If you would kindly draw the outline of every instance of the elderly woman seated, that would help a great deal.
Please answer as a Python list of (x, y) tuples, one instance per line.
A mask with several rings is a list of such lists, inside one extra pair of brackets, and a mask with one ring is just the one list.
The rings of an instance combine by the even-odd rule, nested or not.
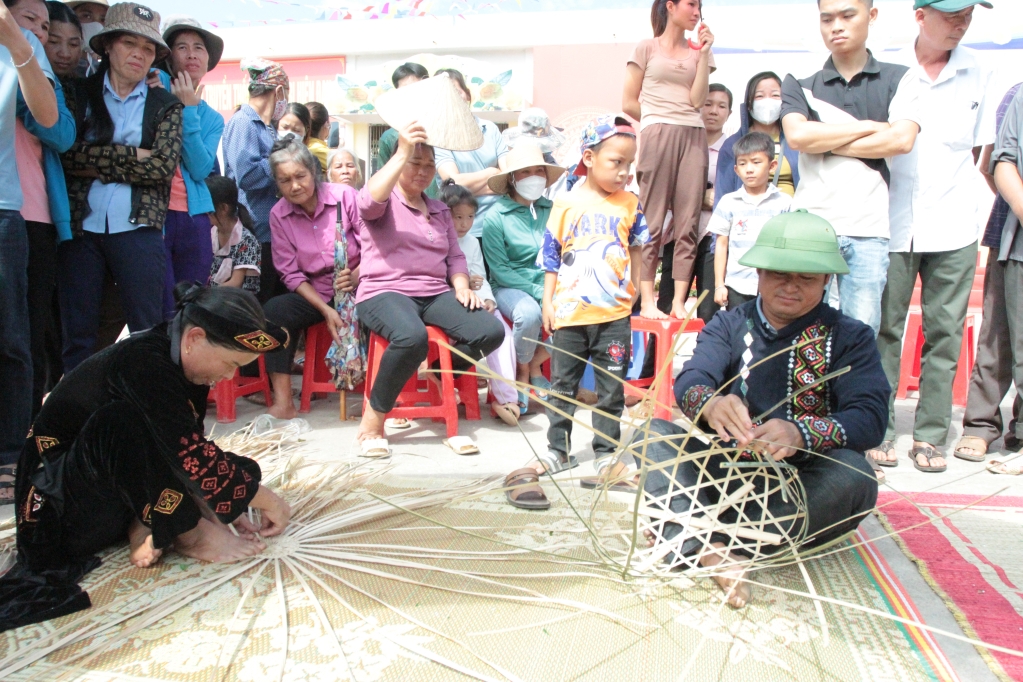
[(327, 159), (327, 181), (336, 184), (348, 185), (360, 190), (364, 182), (358, 159), (353, 152), (346, 148), (339, 148), (331, 151)]
[[(505, 334), (501, 324), (486, 311), (470, 285), (466, 260), (460, 249), (450, 210), (444, 203), (430, 199), (423, 194), (435, 175), (434, 149), (427, 145), (426, 130), (414, 121), (400, 131), (398, 148), (392, 157), (358, 194), (358, 210), (361, 218), (362, 278), (356, 297), (358, 317), (365, 326), (389, 342), (371, 390), (369, 405), (364, 414), (358, 435), (366, 455), (387, 455), (387, 444), (382, 439), (386, 415), (392, 409), (403, 386), (413, 376), (428, 354), (426, 325), (442, 328), (449, 335), (453, 348), (469, 357), (480, 360), (500, 346)], [(456, 371), (468, 365), (455, 353), (451, 354)]]
[[(266, 317), (286, 329), (293, 338), (309, 326), (325, 321), (333, 337), (338, 340), (338, 328), (342, 323), (333, 303), (335, 291), (352, 292), (358, 284), (360, 249), (355, 226), (358, 219), (355, 207), (355, 190), (349, 186), (323, 183), (320, 163), (299, 138), (282, 140), (274, 145), (269, 159), (271, 172), (276, 181), (281, 199), (270, 212), (273, 260), (282, 281), (290, 292), (269, 300), (265, 305)], [(266, 364), (273, 388), (274, 401), (268, 412), (275, 417), (289, 420), (297, 415), (292, 396), (290, 371), (294, 355), (294, 343), (267, 355)], [(336, 238), (343, 229), (346, 235), (349, 269), (335, 273)]]

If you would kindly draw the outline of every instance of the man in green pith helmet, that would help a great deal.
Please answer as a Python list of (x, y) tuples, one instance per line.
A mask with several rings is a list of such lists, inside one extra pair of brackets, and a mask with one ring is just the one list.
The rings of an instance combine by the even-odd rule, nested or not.
[[(718, 313), (699, 335), (695, 352), (674, 382), (675, 397), (684, 414), (710, 435), (716, 434), (724, 445), (769, 457), (795, 467), (806, 493), (805, 516), (796, 517), (792, 499), (772, 491), (765, 505), (777, 521), (765, 523), (765, 531), (796, 537), (805, 521), (808, 546), (821, 545), (853, 530), (876, 503), (877, 481), (863, 452), (882, 441), (887, 420), (888, 388), (871, 327), (832, 308), (823, 300), (832, 275), (848, 273), (833, 227), (824, 219), (802, 210), (773, 217), (739, 263), (759, 270), (759, 296), (732, 311)], [(668, 521), (659, 534), (674, 546), (667, 558), (700, 554), (700, 564), (709, 567), (750, 558), (728, 553), (729, 535), (715, 531), (696, 531)], [(693, 501), (681, 490), (692, 490), (699, 478), (699, 468), (694, 461), (680, 461), (676, 468), (649, 471), (644, 485), (647, 498), (668, 498), (672, 514), (686, 515)], [(683, 427), (657, 419), (650, 424), (653, 435), (670, 439), (646, 443), (646, 465), (677, 459), (679, 445), (694, 453), (707, 449)], [(740, 568), (714, 576), (734, 608), (744, 606), (751, 597)], [(737, 503), (721, 511), (718, 527), (726, 528), (759, 509)], [(711, 455), (705, 470), (715, 478), (727, 479), (731, 472)], [(746, 497), (762, 496), (766, 479), (756, 478), (761, 485)], [(734, 476), (715, 489), (733, 492)], [(848, 372), (813, 386), (821, 378), (847, 368)], [(709, 488), (704, 487), (699, 503), (712, 506), (719, 500), (703, 499)], [(767, 553), (784, 548), (767, 546)], [(634, 444), (634, 454), (644, 451)]]

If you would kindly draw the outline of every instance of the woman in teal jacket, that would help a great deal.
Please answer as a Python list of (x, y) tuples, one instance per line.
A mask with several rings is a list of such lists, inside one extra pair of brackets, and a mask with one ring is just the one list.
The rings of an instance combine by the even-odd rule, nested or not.
[(161, 81), (184, 105), (183, 118), (181, 164), (173, 179), (170, 203), (164, 226), (164, 241), (167, 254), (165, 309), (168, 319), (174, 315), (173, 289), (179, 281), (196, 281), (205, 284), (208, 278), (213, 257), (211, 234), (213, 229), (208, 214), (215, 211), (205, 180), (216, 169), (217, 151), (225, 125), (223, 117), (201, 99), (202, 89), (199, 81), (217, 65), (223, 52), (223, 40), (205, 29), (194, 19), (182, 17), (171, 20), (164, 30), (163, 37), (171, 52), (160, 73)]
[[(543, 295), (545, 273), (535, 265), (553, 203), (541, 195), (564, 173), (566, 169), (545, 163), (542, 151), (534, 144), (520, 143), (506, 156), (506, 172), (488, 179), (488, 187), (501, 196), (482, 220), (482, 246), (498, 308), (512, 326), (517, 363), (517, 381), (521, 384), (528, 383), (542, 390), (550, 389), (550, 384), (542, 375), (541, 366), (550, 356), (542, 346), (538, 346), (542, 325), (541, 303)], [(529, 404), (527, 394), (519, 392), (520, 411), (524, 415)]]

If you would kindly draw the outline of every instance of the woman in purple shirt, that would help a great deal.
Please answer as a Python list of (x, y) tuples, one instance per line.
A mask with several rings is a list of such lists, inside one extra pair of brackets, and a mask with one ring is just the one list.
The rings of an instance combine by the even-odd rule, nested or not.
[[(269, 300), (264, 306), (267, 318), (288, 330), (293, 343), (266, 355), (266, 366), (273, 386), (274, 403), (268, 411), (273, 417), (291, 419), (297, 416), (292, 394), (290, 372), (295, 351), (295, 341), (301, 331), (321, 321), (326, 322), (333, 337), (338, 341), (338, 326), (342, 323), (333, 302), (336, 293), (353, 291), (358, 284), (360, 253), (357, 226), (356, 191), (348, 186), (327, 184), (322, 181), (320, 164), (300, 139), (288, 138), (274, 144), (269, 160), (270, 169), (282, 198), (269, 213), (273, 262), (281, 279), (289, 292)], [(335, 273), (335, 243), (338, 230), (346, 230), (349, 269)]]
[[(358, 436), (360, 442), (383, 438), (384, 421), (403, 387), (428, 355), (426, 325), (438, 326), (448, 334), (454, 348), (472, 358), (482, 359), (500, 346), (505, 337), (502, 325), (483, 309), (482, 303), (470, 286), (466, 259), (461, 250), (448, 206), (424, 196), (435, 175), (434, 149), (426, 144), (426, 130), (415, 121), (400, 131), (397, 151), (358, 194), (362, 255), (361, 280), (356, 299), (359, 318), (364, 325), (389, 342), (370, 395), (370, 406), (363, 416)], [(453, 353), (454, 369), (465, 369), (469, 364)]]

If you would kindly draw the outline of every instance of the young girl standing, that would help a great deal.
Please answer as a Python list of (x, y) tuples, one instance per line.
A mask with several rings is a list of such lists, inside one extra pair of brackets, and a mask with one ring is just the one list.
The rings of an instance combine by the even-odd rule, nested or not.
[[(715, 68), (711, 48), (715, 37), (702, 22), (702, 0), (654, 0), (650, 17), (655, 38), (639, 42), (628, 64), (623, 97), (623, 111), (640, 123), (639, 154), (637, 170), (641, 201), (650, 231), (650, 242), (644, 247), (641, 278), (642, 316), (655, 319), (666, 317), (657, 309), (653, 287), (661, 247), (674, 240), (672, 276), (676, 283), (671, 315), (678, 318), (685, 317), (684, 303), (688, 294), (696, 256), (698, 226), (702, 207), (709, 160), (706, 132), (701, 114), (709, 89), (709, 74)], [(670, 227), (662, 236), (662, 226), (670, 209), (673, 217)], [(695, 43), (686, 39), (686, 31), (697, 31)]]
[(476, 216), (478, 205), (476, 199), (468, 189), (448, 180), (442, 184), (440, 198), (451, 210), (453, 222), (459, 238), (459, 245), (466, 258), (470, 276), (470, 285), (477, 291), (485, 309), (500, 321), (505, 331), (505, 339), (501, 346), (486, 358), (490, 370), (503, 377), (505, 381), (495, 379), (490, 381), (490, 389), (496, 400), (491, 406), (491, 413), (509, 425), (517, 425), (519, 416), (518, 395), (515, 383), (517, 365), (512, 330), (499, 312), (491, 286), (487, 280), (483, 256), (478, 238), (469, 235)]

